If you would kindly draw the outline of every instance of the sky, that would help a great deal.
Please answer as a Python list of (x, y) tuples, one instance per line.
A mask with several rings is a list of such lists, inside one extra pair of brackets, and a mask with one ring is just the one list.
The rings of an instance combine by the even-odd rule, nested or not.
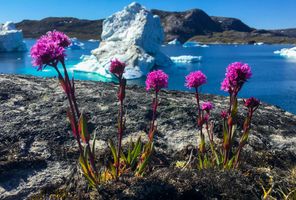
[[(198, 8), (203, 10), (208, 14), (212, 16), (221, 16), (238, 18), (250, 26), (255, 28), (264, 29), (296, 28), (296, 0), (139, 0), (136, 2), (140, 3), (149, 9), (160, 9), (170, 11), (182, 11), (194, 8)], [(0, 22), (11, 21), (18, 22), (24, 19), (41, 19), (47, 17), (75, 17), (83, 19), (100, 19), (109, 16), (113, 13), (120, 10), (125, 6), (134, 1), (135, 0), (0, 0), (1, 9), (0, 14)]]

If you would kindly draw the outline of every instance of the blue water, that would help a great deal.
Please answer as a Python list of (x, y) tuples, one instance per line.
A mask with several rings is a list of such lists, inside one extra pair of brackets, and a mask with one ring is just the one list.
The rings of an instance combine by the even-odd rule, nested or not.
[[(210, 45), (209, 48), (196, 47), (188, 48), (184, 48), (180, 46), (165, 46), (161, 48), (163, 52), (170, 56), (191, 55), (202, 56), (202, 62), (193, 64), (180, 64), (173, 66), (162, 68), (169, 76), (169, 89), (174, 90), (188, 90), (184, 85), (184, 76), (192, 71), (201, 70), (208, 76), (208, 83), (202, 88), (202, 92), (207, 93), (223, 95), (228, 95), (220, 89), (220, 83), (223, 79), (225, 74), (225, 69), (230, 62), (240, 61), (248, 63), (252, 68), (253, 76), (249, 82), (245, 85), (240, 94), (241, 97), (247, 97), (254, 96), (265, 102), (271, 103), (296, 114), (296, 63), (274, 54), (273, 51), (293, 46), (289, 45), (264, 45), (260, 46), (248, 45)], [(48, 68), (41, 72), (32, 67), (28, 51), (25, 53), (0, 53), (0, 73), (11, 74), (26, 74), (44, 77), (51, 77), (56, 75), (52, 69)], [(89, 55), (91, 50), (98, 47), (98, 42), (93, 42), (83, 41), (85, 48), (80, 50), (67, 50), (67, 66), (71, 68), (80, 61), (80, 55)], [(75, 73), (74, 78), (81, 80), (86, 80), (103, 81), (102, 77), (93, 74), (79, 73)], [(128, 82), (131, 84), (144, 85), (145, 77)], [(29, 48), (34, 44), (35, 40), (29, 39), (25, 39), (26, 43)]]

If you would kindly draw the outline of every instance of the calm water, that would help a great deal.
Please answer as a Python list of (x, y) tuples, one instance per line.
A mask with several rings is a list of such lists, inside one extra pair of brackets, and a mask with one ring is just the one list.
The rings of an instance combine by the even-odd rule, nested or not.
[[(172, 46), (168, 46), (162, 47), (163, 52), (170, 56), (187, 55), (191, 55), (202, 56), (202, 62), (195, 64), (180, 64), (162, 69), (170, 75), (169, 89), (176, 90), (187, 90), (184, 86), (184, 78), (190, 71), (201, 70), (208, 76), (208, 84), (202, 88), (204, 93), (227, 95), (220, 90), (220, 82), (224, 79), (225, 68), (230, 62), (240, 61), (248, 63), (252, 67), (253, 75), (252, 79), (245, 85), (240, 94), (241, 97), (245, 97), (254, 96), (266, 102), (277, 105), (287, 110), (296, 114), (296, 63), (288, 60), (272, 53), (273, 51), (292, 46), (289, 45), (264, 45), (260, 46), (246, 45), (210, 45), (209, 48), (205, 48), (197, 47), (187, 48)], [(31, 65), (31, 61), (27, 51), (26, 53), (0, 53), (0, 73), (13, 74), (28, 74), (36, 76), (47, 76), (45, 77), (55, 76), (55, 72), (49, 68), (42, 72), (37, 72)], [(68, 59), (66, 64), (70, 68), (80, 61), (80, 56), (84, 54), (89, 55), (91, 50), (98, 46), (98, 42), (92, 42), (85, 41), (84, 49), (80, 50), (67, 50)], [(102, 81), (100, 77), (94, 74), (76, 73), (74, 75), (76, 79)], [(144, 85), (145, 78), (129, 81), (134, 84)], [(31, 47), (35, 41), (27, 39), (26, 42), (28, 47)]]

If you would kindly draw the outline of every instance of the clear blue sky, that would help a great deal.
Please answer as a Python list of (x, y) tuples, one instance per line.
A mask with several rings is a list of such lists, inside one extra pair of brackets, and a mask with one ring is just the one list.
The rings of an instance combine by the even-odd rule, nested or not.
[[(233, 17), (239, 18), (252, 27), (269, 29), (276, 28), (296, 28), (296, 0), (138, 0), (138, 2), (150, 9), (154, 8), (172, 11), (181, 11), (193, 8), (198, 8), (202, 9), (210, 15)], [(106, 17), (110, 15), (114, 12), (120, 10), (126, 5), (134, 1), (130, 0), (0, 0), (1, 9), (0, 14), (0, 22), (9, 21), (19, 22), (24, 19), (40, 19), (51, 16), (66, 16), (87, 19), (97, 19)]]

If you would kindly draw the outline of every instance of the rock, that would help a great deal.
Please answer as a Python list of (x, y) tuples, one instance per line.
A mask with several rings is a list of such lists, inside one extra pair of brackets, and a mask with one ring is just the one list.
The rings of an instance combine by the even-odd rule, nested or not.
[(7, 22), (3, 24), (0, 24), (0, 52), (10, 52), (21, 51), (25, 51), (27, 50), (26, 45), (23, 41), (23, 35), (21, 30), (17, 30), (15, 27), (14, 23), (10, 22)]
[(234, 30), (232, 31), (246, 32), (250, 32), (254, 30), (255, 29), (251, 28), (240, 20), (235, 18), (222, 17), (218, 17), (212, 16), (211, 18), (225, 31)]
[(185, 55), (181, 55), (183, 56), (170, 57), (173, 62), (178, 63), (193, 63), (200, 62), (202, 58), (202, 56), (197, 56)]
[(197, 35), (205, 35), (209, 33), (216, 32), (221, 32), (222, 30), (220, 26), (215, 22), (203, 11), (199, 9), (193, 9), (188, 11), (180, 12), (170, 12), (159, 10), (152, 10), (153, 14), (160, 16), (161, 20), (166, 36), (166, 41), (170, 41), (176, 39), (183, 43), (187, 41), (191, 38)]
[[(97, 59), (98, 65), (94, 68), (90, 68), (87, 63), (82, 63), (76, 66), (76, 70), (95, 72), (105, 77), (105, 72), (110, 74), (109, 69), (111, 59), (117, 58), (127, 64), (124, 75), (128, 79), (138, 78), (148, 73), (154, 66), (170, 66), (172, 63), (170, 59), (160, 51), (160, 47), (163, 41), (164, 37), (163, 29), (162, 29), (159, 17), (154, 15), (139, 4), (137, 3), (132, 3), (121, 11), (116, 13), (103, 21), (103, 31), (101, 36), (102, 40), (98, 48), (92, 51), (92, 53)], [(100, 72), (104, 70), (104, 74)]]
[[(265, 180), (267, 175), (272, 175), (276, 186), (284, 187), (288, 189), (296, 187), (292, 180), (292, 171), (296, 164), (296, 116), (273, 106), (263, 103), (254, 115), (251, 134), (247, 145), (242, 153), (243, 161), (239, 170), (188, 170), (182, 171), (173, 167), (178, 160), (182, 161), (188, 159), (188, 151), (195, 148), (199, 140), (196, 128), (196, 114), (194, 93), (170, 91), (164, 90), (159, 93), (160, 101), (157, 123), (158, 129), (155, 140), (156, 153), (155, 158), (157, 162), (151, 171), (143, 178), (138, 177), (134, 178), (128, 176), (116, 183), (112, 182), (101, 186), (99, 193), (89, 191), (84, 178), (77, 171), (78, 149), (75, 140), (70, 132), (71, 128), (66, 118), (67, 101), (56, 79), (39, 78), (27, 76), (5, 75), (0, 75), (0, 199), (26, 199), (33, 196), (38, 199), (49, 199), (49, 195), (69, 195), (66, 199), (90, 199), (90, 195), (97, 195), (98, 199), (218, 199), (255, 199), (263, 194), (259, 183), (261, 178)], [(108, 83), (85, 81), (76, 81), (76, 89), (77, 99), (80, 109), (84, 111), (88, 119), (91, 133), (97, 131), (96, 154), (98, 159), (111, 155), (106, 143), (109, 138), (115, 139), (117, 135), (117, 86)], [(148, 130), (151, 113), (151, 103), (152, 95), (147, 93), (143, 87), (128, 85), (126, 93), (126, 130), (124, 134), (124, 141), (128, 141), (128, 137), (143, 134)], [(225, 109), (229, 100), (225, 97), (212, 95), (201, 95), (201, 101), (212, 101), (215, 105), (212, 115), (215, 125), (215, 137), (219, 140), (221, 136), (221, 129), (220, 110)], [(243, 123), (245, 113), (242, 100), (239, 100), (239, 123)], [(238, 130), (243, 129), (239, 125)]]
[(95, 20), (78, 19), (71, 17), (50, 17), (39, 20), (24, 20), (16, 24), (17, 29), (23, 30), (24, 36), (26, 38), (38, 38), (43, 35), (50, 31), (54, 30), (61, 31), (65, 33), (70, 37), (75, 37), (81, 39), (100, 39), (102, 28), (103, 19)]

